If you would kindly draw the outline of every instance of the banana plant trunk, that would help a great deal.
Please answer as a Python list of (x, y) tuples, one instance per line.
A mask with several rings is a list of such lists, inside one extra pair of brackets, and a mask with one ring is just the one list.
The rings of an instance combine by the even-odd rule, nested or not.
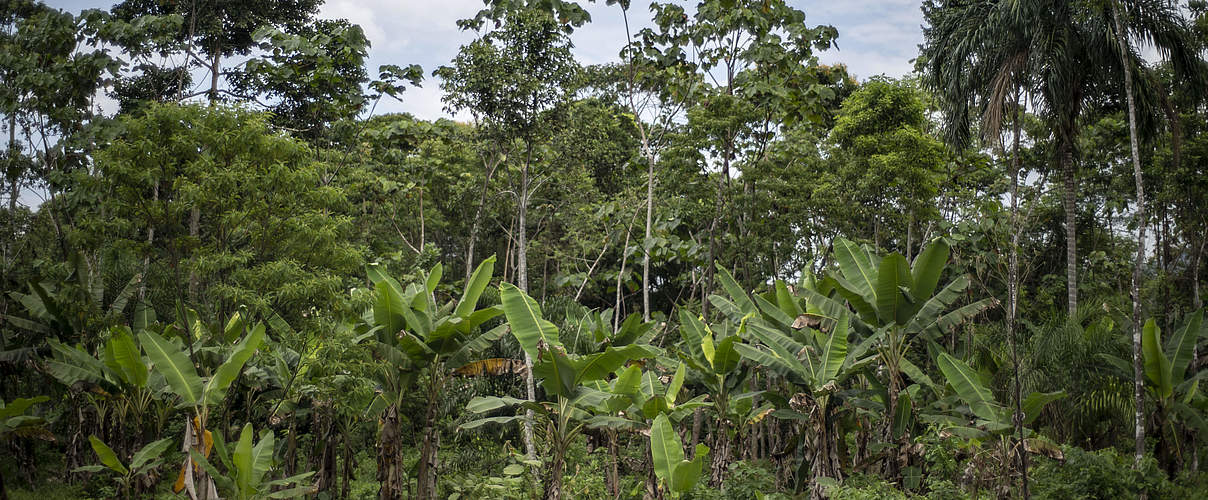
[(833, 420), (829, 418), (830, 408), (828, 402), (820, 402), (817, 418), (814, 425), (814, 445), (812, 450), (811, 473), (812, 477), (810, 495), (811, 499), (818, 500), (826, 497), (825, 490), (817, 479), (821, 478), (831, 478), (837, 480), (842, 479), (841, 468), (838, 450), (838, 444), (835, 436)]
[(418, 474), (417, 497), (423, 500), (433, 500), (437, 497), (436, 476), (436, 464), (439, 445), (439, 433), (436, 427), (439, 403), (438, 397), (444, 379), (440, 375), (441, 369), (433, 370), (432, 381), (429, 388), (427, 409), (425, 413), (423, 434), (420, 459), (418, 466)]
[(377, 463), (378, 461), (379, 500), (401, 500), (407, 485), (406, 476), (401, 457), (402, 447), (397, 408), (393, 405), (386, 409), (380, 425)]
[(732, 440), (730, 436), (729, 427), (729, 422), (723, 418), (718, 423), (716, 431), (713, 450), (715, 450), (711, 463), (711, 469), (710, 485), (716, 488), (722, 488), (725, 475), (729, 465), (731, 457)]
[(565, 466), (565, 445), (559, 444), (553, 447), (553, 453), (548, 467), (543, 498), (546, 500), (560, 500), (562, 497), (562, 491), (563, 473)]

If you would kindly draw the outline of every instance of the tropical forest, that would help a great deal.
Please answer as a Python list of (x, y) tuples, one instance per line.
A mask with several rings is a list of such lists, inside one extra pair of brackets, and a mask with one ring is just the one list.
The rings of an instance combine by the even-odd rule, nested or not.
[[(1208, 499), (1208, 258), (1208, 2), (1167, 0), (655, 0), (2, 0), (0, 9), (0, 500), (119, 499), (703, 499)], [(903, 71), (873, 73), (877, 60)]]

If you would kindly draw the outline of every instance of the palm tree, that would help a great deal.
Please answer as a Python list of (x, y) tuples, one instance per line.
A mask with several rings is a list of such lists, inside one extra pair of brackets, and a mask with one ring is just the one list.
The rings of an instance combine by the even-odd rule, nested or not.
[[(1021, 89), (1039, 99), (1034, 103), (1050, 122), (1058, 145), (1057, 154), (1063, 177), (1063, 197), (1066, 222), (1068, 313), (1072, 316), (1077, 309), (1077, 280), (1075, 144), (1077, 119), (1093, 92), (1106, 92), (1123, 82), (1128, 104), (1133, 165), (1138, 197), (1138, 251), (1133, 281), (1134, 350), (1137, 448), (1138, 458), (1143, 454), (1144, 438), (1140, 345), (1139, 275), (1144, 255), (1144, 196), (1137, 145), (1138, 92), (1147, 95), (1154, 89), (1143, 88), (1146, 82), (1133, 76), (1143, 62), (1129, 40), (1135, 39), (1152, 46), (1171, 61), (1176, 73), (1198, 79), (1201, 73), (1194, 69), (1201, 63), (1188, 24), (1171, 0), (1139, 0), (1127, 2), (1122, 10), (1116, 0), (979, 0), (965, 2), (927, 1), (923, 8), (931, 26), (924, 29), (926, 40), (922, 58), (928, 83), (937, 90), (948, 116), (950, 141), (959, 146), (969, 145), (971, 106), (982, 113), (987, 131), (997, 135), (1006, 96)], [(1019, 167), (1012, 166), (1013, 178)]]
[(1146, 201), (1138, 146), (1138, 111), (1135, 84), (1143, 80), (1136, 79), (1134, 74), (1143, 66), (1131, 43), (1131, 38), (1152, 44), (1170, 59), (1177, 74), (1190, 76), (1192, 80), (1198, 80), (1203, 73), (1196, 70), (1201, 62), (1190, 26), (1178, 11), (1178, 6), (1170, 0), (1131, 1), (1123, 5), (1117, 0), (1109, 3), (1115, 40), (1117, 45), (1127, 104), (1130, 134), (1130, 149), (1136, 192), (1137, 239), (1138, 243), (1131, 285), (1132, 303), (1135, 441), (1135, 459), (1139, 467), (1145, 451), (1144, 390), (1142, 347), (1142, 310), (1140, 300), (1141, 275), (1145, 252), (1146, 224)]

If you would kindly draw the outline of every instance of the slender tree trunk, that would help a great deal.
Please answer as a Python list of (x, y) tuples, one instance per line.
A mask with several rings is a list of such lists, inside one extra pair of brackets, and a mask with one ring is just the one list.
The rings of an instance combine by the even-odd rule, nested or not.
[(1138, 223), (1137, 250), (1132, 281), (1133, 358), (1134, 374), (1135, 436), (1135, 456), (1136, 466), (1140, 467), (1145, 451), (1144, 390), (1142, 347), (1142, 316), (1140, 291), (1145, 250), (1146, 224), (1146, 202), (1139, 153), (1137, 122), (1137, 112), (1133, 86), (1131, 66), (1127, 57), (1127, 36), (1120, 18), (1119, 6), (1114, 4), (1112, 10), (1116, 28), (1121, 60), (1124, 71), (1124, 85), (1128, 105), (1131, 155), (1137, 200), (1136, 218)]
[(1077, 310), (1077, 253), (1076, 230), (1076, 191), (1075, 168), (1071, 141), (1072, 137), (1062, 138), (1060, 157), (1061, 167), (1063, 173), (1064, 187), (1063, 198), (1065, 215), (1067, 295), (1068, 317), (1073, 318)]
[(480, 229), (482, 216), (484, 210), (485, 200), (489, 187), (490, 182), (499, 163), (493, 160), (488, 167), (475, 211), (475, 215), (472, 223), (467, 245), (465, 261), (465, 283), (468, 285), (475, 267), (474, 258), (474, 250), (478, 233)]
[(1018, 210), (1018, 194), (1020, 165), (1020, 107), (1018, 95), (1016, 95), (1013, 124), (1013, 142), (1011, 166), (1011, 216), (1012, 232), (1008, 268), (1008, 301), (1006, 319), (1007, 338), (1011, 344), (1011, 353), (1013, 368), (1013, 393), (1015, 405), (1013, 420), (1017, 436), (1021, 474), (1022, 494), (1025, 500), (1030, 498), (1030, 490), (1028, 475), (1028, 453), (1023, 449), (1025, 437), (1024, 433), (1018, 343), (1016, 328), (1018, 309), (1018, 289), (1019, 283), (1018, 270), (1019, 244), (1021, 228)]
[[(528, 144), (524, 163), (521, 167), (521, 174), (517, 215), (516, 287), (527, 294), (528, 290), (527, 255), (527, 238), (526, 227), (530, 185), (529, 171), (532, 155), (532, 146), (531, 141), (526, 141)], [(530, 460), (534, 460), (536, 456), (533, 433), (533, 413), (532, 409), (526, 409), (523, 427), (523, 439), (526, 451), (526, 457)], [(525, 381), (528, 400), (535, 401), (535, 385), (532, 373), (533, 360), (525, 351)]]
[(221, 47), (219, 45), (215, 50), (211, 57), (211, 87), (209, 93), (209, 99), (211, 103), (217, 102), (218, 96), (218, 87), (220, 68)]
[[(145, 298), (146, 294), (146, 285), (148, 278), (150, 254), (154, 240), (155, 230), (154, 221), (148, 223), (147, 234), (147, 253), (144, 257), (142, 265), (142, 273), (139, 284), (138, 296), (140, 304), (145, 306), (146, 302)], [(159, 199), (159, 181), (157, 180), (153, 189), (153, 202), (157, 203)]]
[(643, 131), (643, 147), (646, 152), (648, 165), (645, 236), (643, 242), (643, 277), (642, 281), (643, 303), (643, 318), (645, 322), (650, 322), (650, 247), (652, 239), (653, 201), (654, 170), (655, 160), (650, 150)]

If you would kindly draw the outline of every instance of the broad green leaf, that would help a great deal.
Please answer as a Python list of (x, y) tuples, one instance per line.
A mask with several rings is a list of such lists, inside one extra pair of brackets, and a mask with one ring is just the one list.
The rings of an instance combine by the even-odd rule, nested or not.
[(1144, 324), (1142, 332), (1142, 348), (1144, 364), (1144, 373), (1154, 385), (1160, 398), (1164, 399), (1169, 398), (1173, 391), (1173, 383), (1171, 379), (1171, 364), (1161, 346), (1161, 331), (1152, 318)]
[(670, 406), (674, 407), (679, 392), (683, 386), (686, 370), (685, 365), (681, 363), (678, 365), (666, 392), (666, 398)]
[(251, 423), (247, 423), (242, 429), (234, 450), (232, 456), (232, 461), (235, 468), (235, 479), (236, 487), (242, 496), (250, 496), (249, 492), (251, 491), (252, 487), (251, 481), (255, 465), (255, 459), (253, 455), (253, 431)]
[(899, 287), (911, 285), (901, 281), (907, 265), (905, 257), (900, 254), (894, 253), (883, 258), (878, 269), (875, 292), (877, 314), (883, 324), (897, 323), (904, 324), (906, 318), (898, 313), (906, 298)]
[(172, 438), (164, 438), (145, 445), (132, 456), (130, 468), (137, 471), (145, 465), (159, 458), (170, 446), (172, 442)]
[(502, 306), (506, 317), (514, 335), (525, 352), (535, 361), (538, 357), (538, 345), (543, 344), (548, 348), (561, 345), (558, 336), (558, 330), (556, 326), (542, 317), (540, 306), (530, 297), (512, 284), (504, 283), (500, 287)]
[(1021, 405), (1024, 415), (1023, 425), (1029, 425), (1039, 417), (1044, 406), (1050, 403), (1066, 396), (1064, 391), (1046, 393), (1034, 392), (1025, 397)]
[(1184, 380), (1187, 376), (1187, 369), (1191, 362), (1195, 351), (1195, 346), (1203, 332), (1203, 310), (1197, 310), (1189, 316), (1183, 327), (1176, 332), (1169, 342), (1168, 355), (1171, 367), (1172, 382), (1176, 385)]
[(187, 355), (173, 344), (159, 335), (149, 331), (144, 331), (139, 334), (142, 346), (151, 360), (156, 371), (163, 375), (168, 384), (177, 395), (181, 397), (183, 404), (194, 405), (202, 401), (203, 380), (197, 376), (195, 368)]
[(845, 362), (847, 354), (847, 339), (849, 331), (849, 316), (845, 313), (840, 319), (837, 325), (826, 338), (826, 343), (820, 346), (821, 356), (820, 362), (821, 376), (814, 381), (816, 390), (820, 390), (823, 385), (837, 377)]
[(265, 325), (257, 324), (246, 337), (233, 347), (228, 357), (209, 380), (204, 389), (205, 397), (208, 404), (217, 404), (222, 402), (229, 387), (242, 371), (244, 366), (264, 341), (265, 335)]
[(572, 361), (576, 376), (575, 383), (580, 384), (594, 380), (601, 380), (607, 377), (630, 361), (655, 357), (662, 351), (652, 346), (632, 344), (617, 348), (609, 346), (602, 352), (588, 355)]
[(997, 422), (1001, 420), (1000, 407), (994, 398), (990, 390), (983, 385), (976, 372), (962, 361), (953, 357), (946, 353), (941, 353), (937, 359), (937, 364), (947, 380), (953, 387), (958, 397), (969, 406), (972, 412), (981, 419), (991, 422)]
[(911, 294), (917, 302), (931, 297), (937, 286), (950, 254), (950, 248), (944, 240), (940, 238), (931, 243), (916, 257), (912, 267), (912, 279)]
[(723, 339), (717, 343), (713, 361), (713, 365), (714, 373), (720, 375), (728, 374), (735, 370), (742, 358), (734, 348), (734, 344), (741, 343), (738, 335), (732, 335)]
[(406, 327), (406, 322), (404, 318), (404, 310), (409, 311), (409, 307), (404, 300), (402, 295), (398, 288), (385, 281), (380, 281), (375, 285), (376, 295), (373, 310), (373, 320), (375, 324), (381, 326), (386, 334), (393, 336)]
[(433, 294), (438, 286), (443, 276), (443, 266), (441, 263), (437, 263), (430, 271), (427, 276), (425, 282), (425, 288), (428, 295)]
[(485, 289), (488, 286), (493, 275), (493, 270), (496, 260), (496, 256), (492, 255), (480, 263), (465, 286), (465, 290), (456, 307), (454, 314), (459, 317), (466, 318), (476, 310), (477, 303)]
[(705, 444), (698, 444), (696, 448), (696, 454), (694, 459), (690, 461), (683, 461), (676, 465), (672, 471), (672, 479), (669, 484), (671, 491), (678, 493), (686, 493), (692, 490), (696, 485), (702, 474), (704, 460), (710, 450)]
[(666, 484), (670, 484), (674, 468), (684, 461), (682, 445), (678, 436), (665, 415), (661, 414), (655, 417), (650, 429), (650, 440), (654, 471), (657, 477)]
[(789, 291), (785, 282), (781, 280), (777, 280), (775, 284), (776, 301), (778, 306), (785, 314), (795, 318), (804, 313), (797, 299)]
[(252, 489), (248, 493), (249, 496), (255, 493), (259, 493), (263, 489), (262, 484), (264, 476), (272, 467), (274, 450), (275, 450), (275, 436), (273, 432), (266, 430), (261, 433), (260, 439), (252, 449), (252, 474), (248, 482)]
[(866, 298), (867, 303), (876, 303), (875, 289), (877, 281), (875, 268), (865, 252), (855, 243), (843, 238), (836, 238), (834, 242), (834, 254), (844, 278), (853, 285), (855, 292)]
[(474, 413), (483, 413), (501, 408), (516, 406), (524, 402), (524, 400), (508, 397), (482, 396), (478, 396), (470, 400), (466, 407), (467, 410)]
[(577, 387), (575, 369), (570, 359), (563, 349), (557, 347), (542, 350), (534, 361), (532, 371), (534, 378), (540, 380), (542, 385), (548, 393), (568, 398), (572, 397)]
[(617, 394), (632, 396), (637, 394), (641, 384), (642, 372), (641, 365), (635, 364), (626, 368), (615, 380), (612, 385), (612, 391)]
[(732, 302), (738, 307), (743, 315), (757, 312), (755, 304), (733, 277), (720, 263), (715, 263), (716, 269), (719, 271), (717, 275), (720, 283)]
[(683, 339), (683, 348), (694, 358), (700, 360), (706, 360), (705, 356), (701, 348), (703, 337), (707, 335), (703, 322), (700, 318), (692, 314), (682, 307), (678, 311), (680, 322), (679, 328), (680, 334)]
[(475, 420), (462, 424), (457, 428), (465, 430), (476, 428), (486, 424), (506, 424), (514, 422), (524, 418), (524, 415), (515, 415), (513, 416), (505, 416), (491, 417)]
[(129, 474), (129, 470), (122, 463), (113, 450), (98, 438), (94, 435), (90, 435), (89, 439), (91, 446), (101, 462), (105, 466), (123, 476)]
[(125, 381), (131, 385), (141, 388), (146, 385), (148, 377), (148, 370), (142, 358), (140, 350), (129, 330), (124, 327), (113, 329), (114, 335), (107, 341), (107, 346), (111, 345), (111, 351)]

